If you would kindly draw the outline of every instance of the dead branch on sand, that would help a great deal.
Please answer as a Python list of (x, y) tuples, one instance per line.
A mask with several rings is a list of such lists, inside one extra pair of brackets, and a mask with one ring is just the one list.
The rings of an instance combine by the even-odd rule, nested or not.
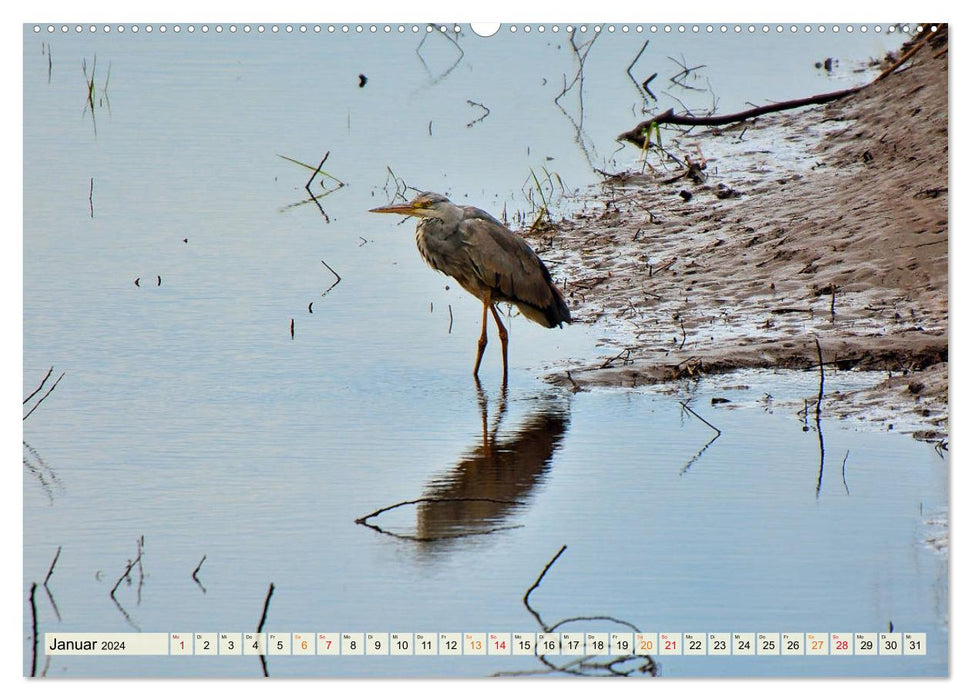
[(946, 40), (946, 24), (940, 24), (935, 31), (926, 30), (925, 34), (904, 52), (901, 57), (868, 84), (833, 92), (820, 94), (809, 97), (784, 101), (752, 108), (738, 113), (722, 115), (693, 116), (689, 114), (675, 114), (673, 107), (649, 120), (643, 121), (631, 130), (618, 135), (618, 140), (629, 142), (642, 149), (646, 149), (650, 144), (650, 131), (658, 125), (667, 124), (681, 126), (720, 126), (748, 120), (765, 114), (793, 109), (811, 105), (825, 104), (853, 94), (887, 77), (908, 61), (934, 36), (943, 36)]

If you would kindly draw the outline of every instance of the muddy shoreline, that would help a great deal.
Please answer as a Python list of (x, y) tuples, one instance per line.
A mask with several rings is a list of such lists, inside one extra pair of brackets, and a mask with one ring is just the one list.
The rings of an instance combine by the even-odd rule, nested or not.
[(763, 116), (752, 121), (670, 138), (665, 149), (704, 165), (699, 177), (678, 177), (686, 168), (651, 156), (643, 172), (610, 175), (584, 211), (528, 236), (563, 285), (576, 321), (602, 329), (604, 346), (618, 349), (615, 359), (567, 368), (548, 377), (551, 382), (578, 390), (593, 386), (654, 386), (663, 391), (686, 381), (746, 368), (789, 369), (818, 372), (820, 348), (826, 374), (878, 369), (880, 380), (861, 390), (827, 393), (822, 406), (827, 415), (861, 419), (876, 429), (898, 429), (946, 447), (948, 424), (948, 61), (946, 30), (929, 40), (900, 70), (848, 97), (825, 105)]

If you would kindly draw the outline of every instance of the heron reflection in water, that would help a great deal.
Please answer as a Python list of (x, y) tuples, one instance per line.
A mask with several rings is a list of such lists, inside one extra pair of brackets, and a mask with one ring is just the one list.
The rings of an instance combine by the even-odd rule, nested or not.
[(507, 302), (517, 307), (523, 316), (547, 328), (559, 327), (571, 321), (571, 314), (562, 294), (555, 285), (546, 266), (526, 242), (485, 211), (472, 206), (459, 206), (438, 193), (422, 192), (410, 202), (374, 208), (371, 212), (417, 216), (420, 220), (417, 226), (416, 241), (421, 256), (431, 267), (452, 277), (467, 291), (483, 302), (482, 325), (473, 374), (476, 378), (487, 341), (488, 316), (490, 311), (497, 326), (502, 350), (503, 370), (503, 385), (508, 381), (508, 333), (501, 321), (495, 303)]
[(455, 538), (470, 534), (480, 534), (506, 528), (503, 524), (509, 516), (523, 505), (524, 500), (545, 477), (551, 466), (554, 454), (562, 442), (569, 426), (569, 407), (558, 403), (544, 402), (538, 406), (511, 432), (500, 436), (499, 429), (506, 410), (506, 391), (501, 391), (497, 411), (490, 427), (488, 413), (488, 398), (479, 388), (479, 400), (482, 422), (482, 443), (474, 447), (451, 468), (447, 474), (430, 482), (422, 495), (426, 498), (417, 509), (417, 539), (424, 541)]

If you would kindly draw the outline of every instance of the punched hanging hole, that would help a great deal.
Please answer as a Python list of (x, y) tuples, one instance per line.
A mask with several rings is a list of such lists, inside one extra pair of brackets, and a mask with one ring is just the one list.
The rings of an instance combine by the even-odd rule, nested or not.
[(498, 32), (501, 26), (501, 23), (472, 23), (470, 26), (473, 32), (480, 37), (488, 37), (492, 36)]

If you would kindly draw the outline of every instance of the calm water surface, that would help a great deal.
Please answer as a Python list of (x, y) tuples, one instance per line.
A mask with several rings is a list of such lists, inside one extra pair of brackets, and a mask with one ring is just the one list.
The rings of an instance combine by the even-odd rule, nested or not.
[[(711, 407), (712, 388), (701, 381), (677, 397), (623, 391), (563, 392), (542, 382), (543, 373), (572, 359), (616, 355), (595, 328), (576, 326), (553, 332), (512, 317), (510, 389), (502, 395), (497, 341), (488, 347), (479, 392), (470, 377), (481, 306), (449, 280), (424, 266), (414, 248), (413, 224), (365, 213), (394, 195), (396, 178), (510, 216), (531, 216), (531, 171), (569, 191), (598, 181), (590, 166), (619, 170), (639, 156), (612, 139), (641, 119), (642, 100), (625, 71), (644, 43), (642, 35), (605, 34), (586, 48), (582, 133), (576, 88), (553, 102), (578, 69), (567, 33), (458, 37), (463, 54), (445, 37), (390, 36), (36, 34), (24, 28), (24, 396), (52, 366), (64, 379), (24, 425), (24, 590), (44, 579), (56, 551), (61, 550), (47, 593), (37, 594), (39, 631), (248, 631), (256, 628), (270, 581), (275, 584), (267, 631), (539, 631), (521, 597), (561, 546), (568, 545), (530, 600), (546, 621), (605, 614), (656, 631), (882, 631), (888, 628), (928, 633), (926, 658), (658, 658), (663, 675), (939, 675), (947, 672), (947, 557), (926, 544), (947, 507), (947, 464), (928, 445), (823, 420), (826, 455), (821, 475), (818, 436), (788, 412)], [(895, 43), (875, 36), (774, 36), (654, 37), (632, 72), (687, 104), (724, 110), (844, 87), (867, 79), (852, 68)], [(532, 658), (325, 659), (270, 658), (271, 675), (480, 675), (543, 668)], [(257, 659), (82, 659), (58, 657), (46, 669), (47, 676), (260, 675)], [(277, 155), (315, 165), (329, 152), (324, 169), (348, 184), (320, 200), (327, 220), (302, 187), (311, 172)], [(750, 391), (812, 396), (815, 378), (766, 373)], [(688, 80), (696, 92), (666, 83), (680, 69), (669, 56), (698, 69)], [(713, 444), (711, 430), (680, 408), (689, 396), (695, 409), (723, 431)], [(108, 597), (144, 537), (142, 565)], [(359, 525), (354, 520), (394, 503), (447, 498), (395, 508)], [(842, 62), (832, 77), (812, 66), (831, 55)], [(564, 629), (608, 632), (622, 627), (600, 621)], [(25, 671), (30, 663), (30, 610), (24, 608)], [(93, 116), (81, 63), (94, 79)]]

